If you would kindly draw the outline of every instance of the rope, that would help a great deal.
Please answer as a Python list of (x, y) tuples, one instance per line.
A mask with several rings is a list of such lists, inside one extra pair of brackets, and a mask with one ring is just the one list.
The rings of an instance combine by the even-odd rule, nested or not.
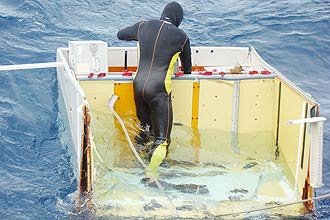
[(104, 164), (104, 162), (102, 158), (98, 152), (94, 142), (93, 140), (93, 136), (90, 136), (91, 140), (91, 143), (92, 147), (96, 153), (97, 156), (101, 163)]
[(150, 174), (159, 189), (163, 192), (164, 192), (164, 189), (156, 177), (154, 177), (150, 170), (143, 161), (134, 147), (132, 142), (130, 138), (126, 128), (121, 118), (120, 117), (113, 108), (114, 104), (116, 101), (118, 97), (116, 95), (112, 95), (107, 104), (111, 111), (117, 119), (119, 122), (124, 132), (130, 147), (135, 156), (140, 163), (146, 170), (150, 171)]
[(236, 215), (247, 214), (249, 213), (261, 211), (273, 209), (290, 206), (293, 205), (306, 202), (319, 200), (323, 199), (330, 198), (330, 194), (325, 194), (327, 195), (324, 195), (307, 199), (297, 201), (283, 204), (279, 205), (278, 205), (267, 207), (256, 209), (254, 209), (247, 211), (236, 212), (223, 214), (217, 215), (217, 217), (233, 216)]

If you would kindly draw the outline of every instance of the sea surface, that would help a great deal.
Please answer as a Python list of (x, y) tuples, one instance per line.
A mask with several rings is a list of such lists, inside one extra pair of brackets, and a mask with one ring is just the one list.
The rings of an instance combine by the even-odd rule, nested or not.
[[(72, 198), (77, 187), (77, 182), (70, 159), (70, 141), (63, 141), (62, 134), (69, 132), (59, 119), (59, 112), (63, 111), (58, 101), (59, 94), (55, 68), (38, 70), (0, 71), (0, 219), (67, 219), (77, 215)], [(180, 27), (190, 36), (192, 46), (253, 46), (264, 59), (296, 84), (315, 98), (321, 104), (321, 116), (329, 118), (324, 127), (324, 156), (323, 187), (316, 190), (316, 196), (330, 193), (330, 38), (330, 0), (284, 0), (280, 1), (240, 0), (181, 0), (184, 10), (184, 19)], [(121, 28), (141, 20), (159, 18), (166, 1), (130, 0), (115, 1), (109, 0), (0, 0), (0, 65), (51, 62), (56, 61), (56, 48), (67, 47), (69, 40), (102, 40), (107, 42), (109, 46), (133, 46), (136, 44), (123, 42), (116, 39), (116, 32)], [(330, 219), (330, 199), (324, 199), (316, 202), (317, 208), (314, 219)]]

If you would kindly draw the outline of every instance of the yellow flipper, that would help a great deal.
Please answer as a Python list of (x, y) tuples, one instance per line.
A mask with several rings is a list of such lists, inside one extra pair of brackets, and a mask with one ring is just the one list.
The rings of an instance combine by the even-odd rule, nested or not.
[(149, 164), (148, 167), (150, 171), (147, 171), (146, 174), (147, 178), (149, 176), (148, 173), (151, 172), (151, 173), (154, 177), (158, 177), (157, 170), (160, 165), (165, 158), (166, 157), (167, 149), (167, 143), (165, 140), (165, 142), (159, 145), (155, 150), (152, 156)]

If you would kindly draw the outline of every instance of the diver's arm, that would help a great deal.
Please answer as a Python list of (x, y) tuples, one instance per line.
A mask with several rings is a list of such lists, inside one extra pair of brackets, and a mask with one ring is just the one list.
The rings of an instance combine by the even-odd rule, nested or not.
[(131, 26), (129, 26), (119, 31), (118, 31), (117, 35), (118, 39), (123, 40), (131, 41), (133, 40), (137, 41), (138, 39), (138, 34), (140, 26), (142, 23), (143, 22), (139, 22)]
[(180, 58), (182, 66), (182, 70), (184, 71), (184, 74), (191, 74), (192, 67), (191, 58), (191, 54), (190, 41), (188, 37), (187, 38), (183, 46), (182, 51), (180, 54)]

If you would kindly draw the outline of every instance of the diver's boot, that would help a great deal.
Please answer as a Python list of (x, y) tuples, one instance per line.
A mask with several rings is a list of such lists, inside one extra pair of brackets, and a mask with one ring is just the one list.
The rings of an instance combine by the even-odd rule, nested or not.
[(166, 158), (168, 145), (166, 140), (156, 140), (152, 148), (149, 153), (150, 162), (148, 166), (148, 171), (147, 169), (146, 177), (159, 177), (157, 171), (160, 165), (163, 161)]

